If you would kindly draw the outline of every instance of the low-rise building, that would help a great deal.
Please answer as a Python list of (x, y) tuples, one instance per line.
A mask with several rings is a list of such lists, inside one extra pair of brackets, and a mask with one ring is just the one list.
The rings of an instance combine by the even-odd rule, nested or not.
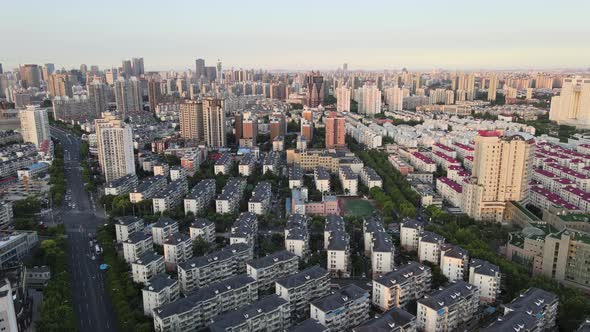
[(464, 279), (465, 275), (468, 271), (469, 255), (468, 251), (458, 246), (450, 244), (441, 244), (440, 263), (440, 268), (443, 275), (451, 282)]
[(348, 331), (369, 319), (369, 293), (356, 285), (350, 284), (325, 297), (315, 300), (310, 303), (310, 314), (311, 318), (316, 320), (333, 331)]
[(358, 192), (358, 175), (353, 172), (349, 166), (341, 166), (339, 170), (339, 177), (342, 187), (344, 191), (345, 195), (356, 196)]
[(186, 215), (191, 212), (196, 215), (207, 208), (211, 203), (215, 196), (216, 190), (216, 184), (215, 179), (203, 179), (196, 184), (190, 191), (188, 195), (184, 199), (184, 210)]
[(232, 158), (228, 153), (224, 153), (215, 161), (214, 168), (214, 174), (220, 174), (227, 175), (230, 173), (233, 162)]
[(300, 323), (289, 330), (289, 332), (329, 332), (330, 330), (326, 326), (322, 325), (317, 321), (313, 319), (306, 319), (306, 320)]
[(121, 242), (126, 241), (130, 233), (139, 232), (143, 232), (145, 226), (143, 219), (133, 216), (122, 216), (124, 217), (115, 218), (115, 223), (114, 221), (115, 226), (116, 238), (117, 242)]
[(263, 174), (265, 174), (269, 172), (277, 174), (279, 173), (279, 167), (281, 163), (281, 157), (280, 152), (274, 151), (270, 151), (265, 157), (263, 161)]
[(163, 245), (164, 252), (165, 262), (169, 270), (176, 270), (176, 265), (180, 263), (184, 262), (189, 259), (193, 256), (193, 245), (191, 237), (185, 233), (181, 233), (177, 232), (177, 233), (170, 235), (166, 240)]
[(271, 183), (264, 181), (258, 183), (254, 189), (254, 190), (248, 204), (248, 211), (254, 213), (258, 215), (262, 215), (268, 213), (269, 211), (272, 196)]
[(303, 186), (303, 178), (304, 174), (302, 170), (297, 166), (291, 166), (288, 171), (289, 183), (289, 188), (291, 189), (295, 188), (299, 188)]
[(247, 177), (251, 175), (254, 171), (256, 162), (256, 159), (254, 155), (250, 153), (245, 153), (247, 154), (243, 155), (239, 162), (238, 167), (238, 171), (240, 176)]
[(153, 203), (153, 213), (161, 213), (168, 210), (172, 210), (179, 206), (183, 203), (183, 198), (188, 192), (188, 185), (186, 179), (183, 178), (175, 181), (171, 181), (164, 190), (158, 193), (154, 194), (152, 201)]
[(382, 332), (416, 332), (416, 316), (402, 309), (394, 307), (378, 317), (372, 319), (358, 327), (352, 329), (353, 332), (373, 332), (377, 331)]
[(322, 193), (329, 193), (331, 190), (330, 175), (328, 171), (323, 167), (319, 166), (314, 169), (314, 180), (316, 189)]
[(504, 315), (507, 315), (512, 312), (523, 313), (536, 319), (536, 323), (537, 331), (553, 331), (557, 328), (556, 325), (557, 312), (559, 303), (559, 299), (556, 294), (537, 288), (530, 288), (504, 306)]
[(328, 271), (316, 265), (296, 273), (276, 280), (275, 285), (275, 293), (282, 298), (289, 302), (291, 311), (291, 315), (292, 321), (299, 321), (303, 318), (309, 316), (309, 302), (328, 295), (330, 290), (329, 281), (330, 280)]
[(252, 303), (258, 299), (258, 288), (255, 280), (243, 274), (241, 274), (206, 287), (200, 288), (186, 297), (155, 309), (154, 312), (154, 327), (156, 331), (183, 331), (193, 329), (198, 329), (206, 326), (213, 317), (229, 311), (234, 310)]
[(159, 245), (164, 245), (164, 243), (168, 237), (178, 232), (178, 222), (168, 217), (160, 217), (157, 222), (151, 225), (151, 231), (153, 239), (153, 243)]
[(429, 267), (416, 262), (411, 261), (406, 264), (395, 268), (390, 272), (373, 280), (372, 297), (372, 304), (382, 311), (386, 311), (396, 307), (404, 307), (410, 302), (421, 298), (431, 289), (432, 273)]
[(361, 181), (366, 187), (370, 189), (374, 187), (382, 188), (383, 184), (382, 178), (379, 176), (375, 170), (367, 166), (363, 167), (362, 171), (360, 173), (360, 177)]
[(429, 332), (448, 331), (452, 331), (462, 324), (467, 322), (472, 319), (478, 308), (479, 302), (479, 292), (478, 288), (463, 281), (457, 281), (449, 286), (423, 298), (418, 300), (417, 313), (417, 328), (422, 331)]
[(230, 178), (220, 194), (216, 200), (216, 212), (221, 214), (228, 213), (236, 213), (239, 207), (239, 203), (242, 198), (243, 192), (246, 186), (246, 181), (242, 178)]
[(405, 218), (400, 224), (400, 241), (401, 247), (408, 251), (417, 251), (420, 235), (424, 229), (425, 223), (422, 221), (415, 219)]
[(152, 278), (142, 290), (143, 306), (145, 316), (153, 316), (152, 311), (156, 308), (169, 303), (175, 301), (179, 298), (180, 294), (179, 284), (178, 280), (170, 278), (167, 274), (159, 274)]
[(350, 258), (350, 236), (344, 229), (335, 229), (329, 233), (327, 244), (327, 269), (332, 277), (345, 278), (350, 276), (351, 268), (352, 268)]
[(374, 276), (383, 274), (393, 270), (394, 266), (395, 247), (394, 246), (391, 238), (383, 226), (381, 220), (375, 217), (371, 217), (363, 221), (363, 235), (365, 247), (365, 253), (369, 255), (371, 259), (372, 274)]
[(142, 232), (136, 232), (131, 234), (130, 234), (126, 240), (122, 242), (123, 252), (124, 258), (127, 263), (130, 264), (137, 260), (142, 254), (151, 250), (153, 246), (153, 241), (151, 236)]
[(267, 290), (274, 286), (274, 281), (278, 279), (292, 274), (298, 271), (298, 257), (285, 249), (251, 261), (246, 264), (247, 268), (247, 274), (251, 277), (257, 280), (260, 290)]
[(213, 332), (227, 332), (234, 331), (253, 332), (257, 331), (280, 332), (290, 327), (291, 324), (289, 303), (275, 294), (263, 298), (251, 304), (228, 313), (217, 316), (212, 318), (212, 322), (207, 328)]
[(165, 189), (167, 185), (167, 178), (161, 175), (157, 175), (144, 180), (139, 184), (129, 193), (130, 203), (138, 203), (142, 201), (147, 199), (151, 199), (155, 195)]
[(243, 243), (248, 245), (253, 249), (255, 244), (258, 230), (258, 223), (256, 214), (249, 212), (242, 212), (232, 226), (230, 230), (230, 245), (232, 244)]
[(285, 238), (285, 249), (304, 260), (309, 256), (309, 235), (308, 226), (309, 218), (304, 215), (294, 214), (289, 216), (284, 232)]
[(201, 288), (226, 279), (238, 274), (246, 272), (246, 262), (252, 259), (253, 255), (251, 247), (245, 244), (235, 244), (204, 256), (194, 257), (178, 265), (178, 278), (181, 285), (181, 291), (185, 294), (197, 288)]
[(152, 250), (142, 253), (131, 265), (133, 281), (137, 283), (147, 284), (153, 277), (161, 273), (165, 273), (165, 265), (164, 256), (158, 254)]
[(117, 179), (109, 182), (105, 184), (104, 191), (105, 189), (105, 195), (111, 195), (115, 196), (127, 194), (133, 191), (133, 190), (138, 184), (138, 179), (136, 174), (131, 173)]
[(477, 287), (480, 291), (480, 302), (489, 304), (495, 302), (500, 292), (501, 279), (501, 275), (499, 267), (486, 261), (478, 259), (471, 259), (469, 265), (469, 283)]
[(427, 261), (438, 265), (440, 261), (440, 252), (441, 245), (445, 242), (445, 238), (435, 233), (427, 231), (423, 231), (420, 235), (418, 245), (418, 257), (420, 262)]
[(192, 241), (198, 240), (196, 238), (200, 238), (208, 243), (213, 243), (215, 240), (215, 224), (209, 220), (204, 218), (196, 218), (189, 227), (189, 234)]

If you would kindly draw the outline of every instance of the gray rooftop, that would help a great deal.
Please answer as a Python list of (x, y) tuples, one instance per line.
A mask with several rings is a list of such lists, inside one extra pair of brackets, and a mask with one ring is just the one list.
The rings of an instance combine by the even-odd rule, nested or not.
[(454, 245), (450, 244), (445, 244), (441, 245), (441, 252), (444, 252), (444, 256), (461, 259), (465, 259), (469, 256), (469, 252), (459, 246)]
[(477, 287), (463, 281), (459, 280), (445, 288), (434, 293), (427, 297), (418, 300), (418, 302), (432, 309), (437, 310), (441, 309), (448, 306), (452, 305), (477, 290)]
[(225, 260), (235, 256), (239, 253), (247, 252), (250, 251), (250, 247), (244, 243), (240, 243), (238, 244), (234, 244), (212, 253), (205, 256), (194, 257), (190, 259), (185, 262), (178, 264), (179, 268), (186, 270), (190, 270), (196, 268), (200, 268), (208, 265), (214, 262), (224, 261)]
[(174, 224), (178, 224), (176, 223), (178, 222), (168, 217), (160, 217), (156, 223), (152, 224), (152, 228), (165, 228)]
[(511, 312), (506, 315), (498, 317), (496, 321), (495, 321), (486, 328), (479, 330), (482, 332), (515, 332), (534, 331), (537, 326), (537, 319), (522, 312)]
[(261, 269), (269, 267), (275, 264), (288, 261), (293, 259), (297, 260), (297, 256), (286, 250), (281, 250), (263, 257), (255, 259), (246, 264), (256, 269)]
[(185, 197), (188, 199), (195, 199), (195, 198), (203, 196), (204, 194), (208, 192), (212, 192), (214, 195), (216, 188), (216, 184), (214, 179), (204, 179), (200, 181), (190, 190), (190, 191), (188, 195)]
[(311, 280), (319, 279), (328, 275), (328, 272), (324, 269), (317, 265), (311, 267), (301, 271), (295, 274), (278, 279), (276, 283), (286, 288), (295, 288), (300, 286)]
[(191, 239), (189, 235), (184, 233), (176, 232), (170, 236), (165, 240), (164, 244), (169, 245), (176, 245), (180, 243), (191, 241)]
[(393, 307), (393, 308), (385, 312), (379, 317), (373, 319), (367, 322), (360, 326), (353, 329), (354, 332), (371, 332), (390, 331), (394, 330), (398, 327), (400, 329), (415, 324), (416, 318), (417, 317), (404, 310), (399, 308)]
[(500, 273), (500, 271), (499, 267), (487, 261), (478, 259), (471, 259), (470, 262), (469, 266), (474, 268), (475, 273), (490, 276), (494, 276), (498, 273)]
[(413, 261), (411, 261), (406, 264), (401, 266), (395, 267), (394, 270), (376, 279), (375, 278), (375, 282), (384, 285), (388, 287), (392, 285), (404, 283), (408, 279), (414, 276), (419, 275), (423, 273), (430, 273), (430, 267), (424, 265)]
[(195, 218), (195, 220), (191, 223), (190, 227), (193, 228), (204, 228), (214, 224), (213, 223), (213, 222), (205, 218)]
[(420, 241), (430, 243), (442, 243), (446, 240), (445, 239), (444, 237), (435, 233), (427, 231), (423, 231), (420, 237)]
[(310, 303), (319, 309), (325, 312), (329, 312), (346, 306), (347, 303), (358, 300), (364, 297), (368, 299), (369, 295), (367, 291), (354, 284), (350, 284), (325, 297), (315, 300)]
[(146, 252), (140, 255), (139, 255), (138, 259), (133, 264), (146, 265), (152, 262), (163, 258), (163, 256), (159, 254), (152, 250), (150, 250)]
[(138, 222), (142, 222), (143, 220), (137, 217), (133, 216), (123, 216), (115, 219), (116, 223), (120, 225), (125, 225), (127, 226), (134, 223)]
[(138, 243), (144, 241), (148, 239), (151, 239), (151, 235), (147, 234), (143, 232), (134, 232), (130, 234), (129, 233), (128, 239), (123, 243), (129, 243), (133, 244)]
[(321, 324), (317, 321), (313, 319), (310, 318), (295, 326), (288, 331), (293, 332), (328, 332), (329, 330), (327, 327)]
[(557, 296), (553, 293), (537, 288), (532, 287), (528, 289), (523, 293), (508, 304), (505, 305), (506, 308), (513, 311), (525, 312), (531, 315), (535, 315), (544, 311), (545, 310), (545, 306), (549, 305), (558, 300)]
[(231, 312), (217, 316), (212, 319), (213, 323), (209, 325), (209, 329), (214, 332), (217, 331), (226, 331), (226, 329), (241, 324), (249, 319), (275, 311), (281, 306), (287, 304), (288, 302), (277, 295), (273, 294), (262, 299), (254, 303)]
[(178, 280), (170, 278), (171, 277), (164, 273), (160, 273), (152, 278), (150, 280), (143, 289), (148, 291), (155, 292), (159, 292), (166, 288), (170, 287), (176, 283), (178, 283)]

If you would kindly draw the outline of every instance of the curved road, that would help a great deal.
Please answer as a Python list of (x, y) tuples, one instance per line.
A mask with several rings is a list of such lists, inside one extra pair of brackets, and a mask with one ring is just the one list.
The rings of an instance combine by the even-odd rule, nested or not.
[(80, 138), (61, 129), (52, 127), (51, 135), (62, 143), (64, 151), (65, 170), (68, 190), (71, 191), (71, 198), (72, 206), (64, 206), (64, 210), (60, 217), (65, 225), (68, 238), (69, 250), (69, 262), (71, 274), (70, 278), (73, 297), (74, 311), (77, 319), (77, 323), (79, 331), (98, 332), (116, 330), (116, 319), (109, 299), (105, 289), (106, 283), (104, 273), (99, 271), (100, 257), (93, 257), (93, 249), (89, 243), (96, 232), (97, 226), (102, 224), (106, 221), (97, 213), (95, 205), (83, 188), (79, 158), (80, 144)]

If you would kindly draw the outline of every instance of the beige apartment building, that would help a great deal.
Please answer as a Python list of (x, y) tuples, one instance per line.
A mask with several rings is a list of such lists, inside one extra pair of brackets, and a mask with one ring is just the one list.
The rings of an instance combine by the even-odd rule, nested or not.
[(563, 80), (561, 92), (559, 96), (555, 96), (551, 99), (550, 120), (556, 121), (559, 124), (571, 125), (580, 128), (590, 128), (590, 78), (584, 78), (576, 77), (574, 78), (567, 78)]
[(133, 144), (133, 137), (131, 127), (110, 113), (103, 113), (103, 118), (95, 120), (99, 164), (104, 175), (107, 183), (122, 177), (128, 174), (135, 174), (135, 166)]
[(534, 138), (523, 134), (507, 135), (499, 131), (480, 131), (475, 140), (475, 147), (472, 176), (468, 183), (463, 186), (463, 210), (471, 217), (478, 220), (502, 222), (503, 218), (507, 201), (519, 201), (525, 198), (527, 186), (530, 181), (533, 166)]
[(179, 117), (180, 129), (181, 137), (183, 138), (195, 140), (200, 142), (204, 140), (203, 111), (203, 105), (201, 101), (193, 100), (187, 100), (180, 104), (180, 112)]
[(215, 148), (226, 147), (226, 141), (225, 112), (223, 108), (223, 99), (208, 97), (203, 99), (203, 112), (204, 132), (205, 142), (208, 147)]

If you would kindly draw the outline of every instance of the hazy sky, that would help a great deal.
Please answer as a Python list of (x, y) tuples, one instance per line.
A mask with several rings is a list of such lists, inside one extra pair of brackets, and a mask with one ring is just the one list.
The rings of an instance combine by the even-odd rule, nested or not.
[(505, 0), (424, 0), (418, 1), (374, 0), (296, 0), (227, 0), (190, 1), (82, 0), (3, 0), (0, 6), (0, 61), (7, 70), (21, 63), (54, 63), (59, 67), (78, 67), (82, 63), (103, 67), (120, 66), (122, 59), (143, 55), (147, 71), (152, 70), (193, 68), (195, 57), (203, 57), (210, 66), (220, 57), (225, 68), (310, 69), (335, 69), (346, 61), (351, 69), (371, 69), (392, 68), (427, 69), (438, 67), (451, 69), (506, 68), (541, 68), (590, 67), (590, 0), (562, 0), (545, 1)]

